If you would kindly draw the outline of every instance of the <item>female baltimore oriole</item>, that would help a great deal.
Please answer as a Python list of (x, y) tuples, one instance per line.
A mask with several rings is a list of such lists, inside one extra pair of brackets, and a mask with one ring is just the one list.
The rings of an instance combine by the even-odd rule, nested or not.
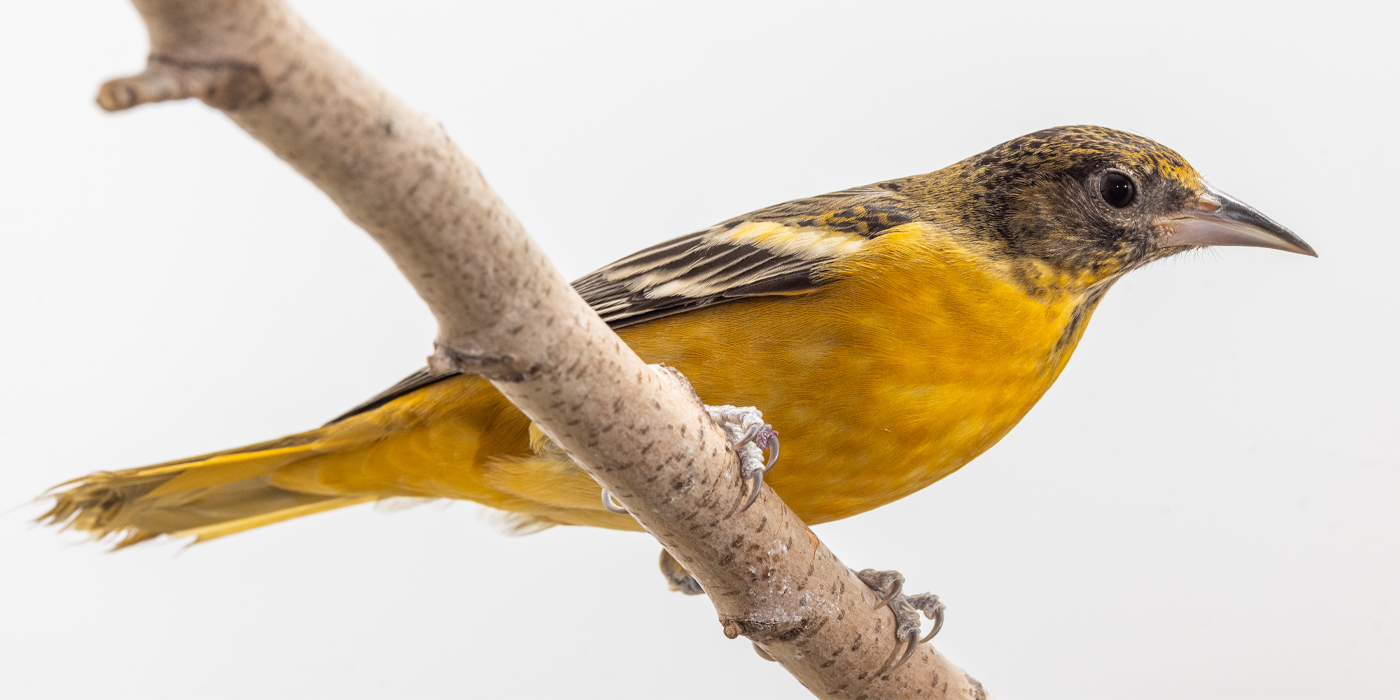
[[(1098, 126), (1051, 128), (1015, 139), (939, 171), (775, 205), (644, 250), (580, 279), (574, 287), (644, 360), (678, 367), (706, 403), (758, 406), (782, 434), (783, 460), (767, 482), (809, 525), (847, 517), (896, 500), (947, 476), (996, 443), (1027, 413), (1063, 370), (1103, 294), (1124, 273), (1192, 247), (1241, 244), (1315, 255), (1306, 243), (1272, 220), (1207, 185), (1179, 154), (1146, 138)], [(206, 540), (295, 517), (389, 497), (453, 498), (474, 501), (512, 514), (521, 529), (563, 524), (639, 530), (634, 519), (605, 509), (597, 484), (481, 377), (421, 371), (319, 429), (232, 450), (119, 472), (98, 472), (69, 483), (42, 519), (117, 540), (118, 548), (163, 535)]]

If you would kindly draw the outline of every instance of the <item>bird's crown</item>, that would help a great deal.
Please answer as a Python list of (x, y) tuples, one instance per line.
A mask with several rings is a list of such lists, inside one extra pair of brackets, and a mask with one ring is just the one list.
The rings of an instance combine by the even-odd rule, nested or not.
[(1100, 167), (1125, 167), (1142, 174), (1169, 179), (1190, 190), (1198, 190), (1203, 184), (1197, 171), (1176, 151), (1152, 140), (1135, 134), (1099, 126), (1080, 125), (1044, 129), (1001, 144), (963, 162), (984, 174), (1029, 177), (1089, 170)]

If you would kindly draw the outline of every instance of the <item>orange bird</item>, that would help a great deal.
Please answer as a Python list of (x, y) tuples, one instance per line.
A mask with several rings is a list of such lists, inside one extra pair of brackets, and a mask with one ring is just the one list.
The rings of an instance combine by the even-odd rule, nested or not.
[[(1316, 255), (1306, 242), (1255, 210), (1213, 188), (1176, 152), (1144, 137), (1100, 127), (1076, 126), (1033, 132), (940, 170), (771, 206), (638, 252), (578, 280), (574, 287), (644, 360), (680, 368), (706, 403), (758, 406), (782, 433), (783, 461), (766, 479), (783, 499), (809, 525), (844, 518), (907, 496), (952, 473), (996, 443), (1021, 420), (1064, 369), (1100, 299), (1122, 275), (1157, 260), (1200, 246), (1253, 246)], [(635, 520), (606, 506), (599, 485), (483, 379), (475, 376), (431, 373), (425, 369), (320, 428), (253, 445), (145, 467), (89, 474), (59, 487), (45, 520), (116, 540), (118, 548), (163, 535), (202, 541), (300, 516), (391, 497), (466, 499), (509, 513), (519, 529), (575, 524), (638, 531)]]

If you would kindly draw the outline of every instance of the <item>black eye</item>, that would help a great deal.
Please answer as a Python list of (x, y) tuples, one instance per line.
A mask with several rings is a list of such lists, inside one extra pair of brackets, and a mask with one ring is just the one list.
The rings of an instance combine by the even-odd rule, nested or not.
[(1099, 184), (1099, 189), (1102, 199), (1112, 207), (1121, 209), (1130, 205), (1135, 200), (1136, 188), (1133, 182), (1128, 176), (1118, 172), (1109, 172), (1102, 177)]

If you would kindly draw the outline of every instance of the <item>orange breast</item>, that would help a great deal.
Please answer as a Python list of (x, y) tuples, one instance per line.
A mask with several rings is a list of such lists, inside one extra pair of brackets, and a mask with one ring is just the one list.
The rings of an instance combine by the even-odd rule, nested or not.
[(1080, 294), (1038, 301), (987, 267), (986, 260), (951, 244), (929, 243), (918, 230), (886, 235), (846, 278), (806, 295), (734, 302), (621, 330), (622, 337), (648, 362), (663, 362), (681, 369), (707, 404), (757, 405), (780, 433), (783, 457), (767, 481), (806, 522), (817, 523), (847, 517), (906, 496), (952, 473), (1001, 439), (1033, 406), (1064, 368), (1092, 308), (1073, 321)]

